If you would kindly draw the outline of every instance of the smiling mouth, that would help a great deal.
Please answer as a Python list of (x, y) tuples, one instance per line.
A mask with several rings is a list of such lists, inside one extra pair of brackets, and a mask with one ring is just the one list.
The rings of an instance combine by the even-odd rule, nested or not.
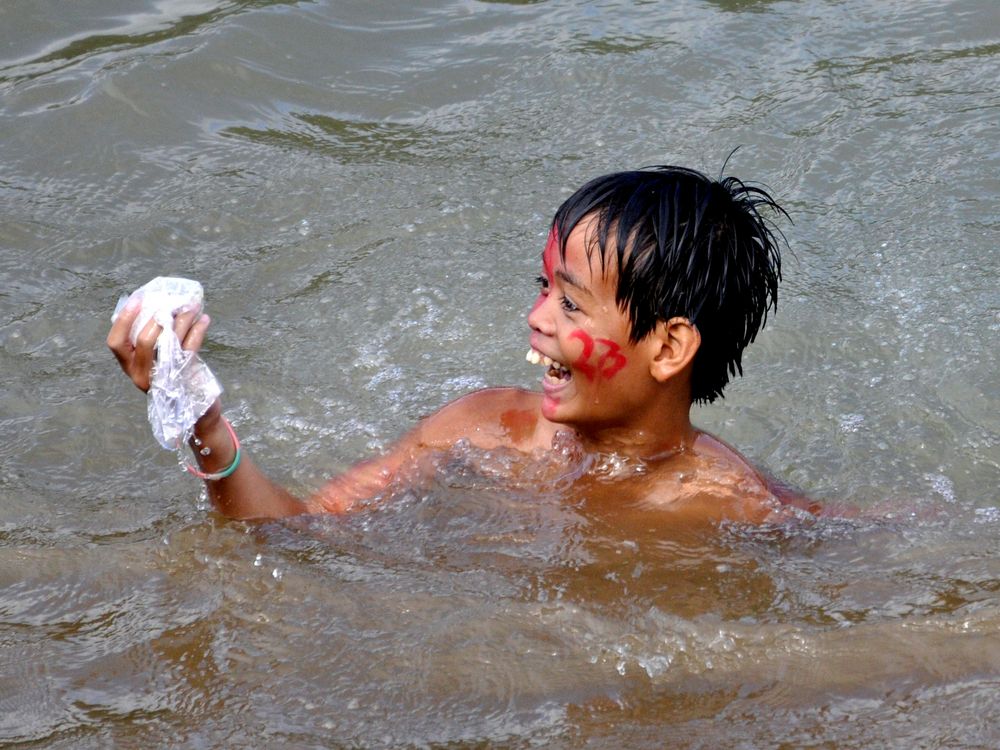
[(533, 364), (544, 366), (548, 368), (545, 374), (545, 380), (553, 384), (562, 384), (568, 382), (572, 377), (570, 370), (560, 363), (543, 354), (532, 348), (526, 353), (526, 361)]

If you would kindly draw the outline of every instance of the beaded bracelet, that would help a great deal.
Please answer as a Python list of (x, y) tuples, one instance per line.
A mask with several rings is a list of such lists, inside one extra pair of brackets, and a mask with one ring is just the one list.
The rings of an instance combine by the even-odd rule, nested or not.
[(235, 455), (231, 464), (226, 468), (218, 472), (212, 473), (203, 472), (193, 466), (185, 461), (184, 466), (189, 473), (205, 481), (213, 481), (222, 479), (228, 477), (234, 473), (238, 467), (241, 459), (241, 450), (238, 438), (233, 428), (227, 419), (222, 416), (222, 420), (226, 427), (233, 441), (235, 448)]

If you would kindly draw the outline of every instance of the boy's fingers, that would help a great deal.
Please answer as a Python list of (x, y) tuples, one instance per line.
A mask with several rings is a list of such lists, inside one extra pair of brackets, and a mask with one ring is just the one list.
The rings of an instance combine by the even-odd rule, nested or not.
[(182, 349), (189, 351), (198, 351), (203, 344), (207, 330), (211, 322), (211, 320), (208, 315), (200, 315), (190, 328), (182, 339)]
[(134, 303), (129, 302), (122, 310), (111, 326), (106, 342), (108, 346), (120, 360), (123, 352), (132, 347), (129, 338), (129, 333), (132, 325), (141, 308), (138, 302)]
[(193, 308), (189, 309), (186, 307), (178, 311), (174, 316), (173, 325), (173, 329), (179, 340), (183, 342), (192, 325), (196, 322), (200, 315), (200, 307)]
[(135, 347), (137, 351), (141, 349), (147, 349), (151, 351), (154, 348), (162, 328), (154, 319), (151, 319), (142, 329), (136, 338)]
[(154, 320), (150, 320), (140, 332), (137, 337), (131, 365), (128, 373), (136, 385), (143, 391), (148, 391), (150, 384), (151, 370), (155, 356), (155, 348), (156, 342), (162, 329)]
[[(147, 391), (151, 383), (151, 373), (156, 354), (156, 344), (162, 329), (152, 318), (137, 335), (134, 346), (130, 339), (130, 332), (141, 307), (140, 301), (127, 303), (113, 323), (107, 337), (106, 342), (124, 371), (141, 390)], [(201, 314), (199, 307), (181, 309), (174, 317), (173, 329), (184, 349), (190, 351), (198, 351), (203, 343), (211, 321), (209, 317)]]
[(144, 391), (148, 391), (151, 383), (151, 370), (153, 362), (154, 350), (150, 347), (140, 347), (135, 350), (130, 376), (137, 387)]

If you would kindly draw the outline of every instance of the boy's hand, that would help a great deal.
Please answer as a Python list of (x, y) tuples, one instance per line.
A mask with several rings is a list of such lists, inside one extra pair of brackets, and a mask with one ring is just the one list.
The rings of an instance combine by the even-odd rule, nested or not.
[[(157, 339), (162, 329), (154, 320), (150, 320), (138, 335), (134, 347), (128, 335), (141, 306), (140, 301), (132, 299), (122, 310), (110, 329), (106, 342), (125, 373), (139, 389), (145, 392), (149, 390), (152, 370), (156, 355), (155, 348)], [(177, 313), (174, 318), (174, 330), (184, 350), (197, 352), (204, 341), (206, 332), (211, 322), (209, 316), (202, 314), (197, 310), (188, 310)]]
[[(242, 457), (235, 471), (223, 478), (206, 480), (206, 489), (215, 507), (230, 518), (243, 519), (279, 518), (309, 512), (322, 511), (322, 507), (312, 508), (269, 480), (242, 451)], [(156, 356), (156, 342), (162, 329), (153, 319), (145, 325), (133, 346), (128, 335), (141, 307), (139, 300), (131, 300), (120, 312), (109, 332), (106, 342), (123, 370), (137, 387), (144, 392), (149, 390)], [(232, 429), (222, 416), (220, 399), (216, 399), (194, 426), (194, 432), (203, 447), (195, 451), (195, 459), (203, 472), (219, 472), (234, 461), (235, 449)], [(173, 317), (173, 328), (185, 351), (198, 352), (203, 342), (211, 319), (197, 310), (182, 310)], [(210, 452), (202, 453), (203, 448), (209, 448)]]

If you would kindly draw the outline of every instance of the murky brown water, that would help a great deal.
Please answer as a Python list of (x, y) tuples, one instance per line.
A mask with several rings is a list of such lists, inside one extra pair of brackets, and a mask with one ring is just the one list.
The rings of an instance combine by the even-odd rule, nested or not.
[[(1000, 402), (997, 389), (1000, 10), (992, 0), (933, 2), (624, 2), (211, 2), (204, 0), (68, 3), (15, 0), (0, 5), (0, 570), (0, 742), (43, 747), (564, 747), (568, 748), (995, 747), (1000, 669)], [(444, 461), (435, 479), (353, 517), (248, 526), (219, 519), (148, 432), (141, 395), (128, 388), (102, 343), (117, 295), (163, 273), (202, 280), (215, 323), (206, 355), (226, 388), (226, 406), (246, 445), (275, 478), (302, 492), (381, 446), (448, 399), (485, 384), (532, 385), (538, 371), (523, 364), (526, 313), (549, 216), (569, 190), (596, 173), (671, 161), (715, 172), (735, 145), (731, 169), (736, 175), (765, 181), (793, 215), (780, 313), (747, 354), (746, 377), (697, 420), (808, 493), (859, 508), (866, 520), (806, 522), (786, 529), (676, 528), (659, 517), (530, 486), (504, 484), (460, 461)]]

